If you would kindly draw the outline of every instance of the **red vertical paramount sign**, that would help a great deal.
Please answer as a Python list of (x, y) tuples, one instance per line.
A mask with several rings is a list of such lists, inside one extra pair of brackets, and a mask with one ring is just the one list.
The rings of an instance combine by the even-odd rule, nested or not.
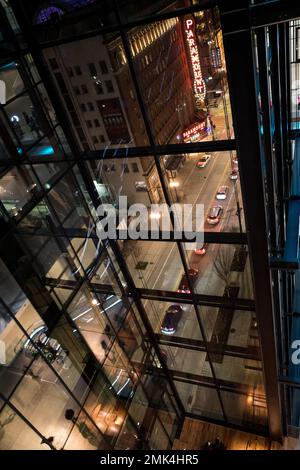
[(193, 81), (194, 93), (197, 101), (203, 101), (205, 97), (206, 89), (205, 83), (202, 76), (201, 66), (200, 62), (199, 53), (196, 40), (195, 25), (194, 18), (190, 17), (185, 20), (185, 29), (186, 39), (190, 55), (191, 65), (192, 70), (193, 74)]

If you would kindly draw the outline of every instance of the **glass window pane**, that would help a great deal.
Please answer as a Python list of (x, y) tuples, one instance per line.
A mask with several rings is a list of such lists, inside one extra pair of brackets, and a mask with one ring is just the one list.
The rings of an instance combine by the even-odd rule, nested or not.
[[(58, 69), (51, 70), (51, 60), (54, 54), (53, 49), (44, 50), (45, 58), (49, 65), (49, 72), (53, 74), (54, 80), (62, 96), (66, 110), (79, 141), (84, 149), (104, 148), (108, 146), (126, 146), (133, 143), (137, 145), (148, 145), (148, 140), (124, 52), (122, 46), (121, 37), (103, 37), (99, 35), (89, 38), (57, 47), (57, 58)], [(79, 78), (74, 72), (70, 77), (69, 71), (75, 72), (79, 57), (83, 57), (84, 61), (81, 65), (82, 72), (85, 76), (85, 83), (78, 82)], [(95, 135), (95, 127), (86, 125), (85, 121), (95, 122), (96, 118), (99, 122), (99, 128), (97, 123), (97, 133), (98, 143), (93, 143)], [(83, 111), (81, 104), (90, 103), (87, 112)], [(94, 64), (93, 75), (88, 67), (88, 64)], [(104, 78), (109, 86), (109, 94), (105, 86)], [(124, 65), (119, 75), (119, 69), (119, 64)], [(109, 19), (106, 14), (106, 24)], [(74, 47), (77, 52), (74, 57)]]
[(29, 69), (33, 78), (33, 81), (36, 82), (40, 81), (41, 79), (39, 74), (35, 65), (32, 57), (31, 54), (26, 54), (25, 57), (26, 62)]
[(52, 163), (48, 162), (47, 164), (35, 164), (34, 166), (34, 170), (37, 175), (39, 180), (43, 186), (46, 190), (51, 188), (50, 187), (52, 186), (51, 181), (52, 179), (57, 178), (59, 173), (64, 171), (67, 167), (67, 164), (63, 163)]
[(8, 101), (25, 90), (25, 86), (18, 70), (18, 64), (14, 61), (0, 67), (0, 79), (5, 82), (6, 90), (6, 102)]
[(204, 244), (201, 251), (195, 251), (193, 243), (192, 250), (186, 250), (187, 244), (182, 244), (190, 270), (194, 292), (199, 294), (216, 295), (224, 297), (253, 299), (253, 291), (250, 262), (247, 247), (239, 245)]
[(171, 442), (169, 439), (165, 430), (161, 424), (161, 422), (157, 419), (152, 429), (151, 435), (149, 437), (147, 441), (148, 444), (151, 449), (156, 450), (162, 450), (162, 449), (166, 450), (171, 448)]
[(116, 442), (115, 447), (116, 450), (133, 450), (142, 449), (142, 443), (138, 433), (138, 429), (132, 421), (129, 416), (128, 416), (124, 423), (124, 424)]
[(53, 107), (45, 88), (43, 84), (38, 84), (37, 88), (40, 94), (41, 99), (48, 118), (49, 118), (52, 124), (56, 124), (57, 123), (57, 119), (56, 114)]
[(222, 361), (220, 363), (216, 360), (213, 361), (213, 365), (216, 376), (216, 378), (223, 381), (241, 384), (245, 385), (247, 389), (251, 392), (254, 386), (259, 393), (263, 393), (263, 374), (261, 361), (257, 361), (249, 359), (245, 359), (237, 357), (229, 356), (224, 356)]
[(49, 193), (48, 197), (55, 208), (55, 211), (59, 219), (65, 228), (87, 228), (89, 219), (89, 215), (81, 195), (81, 193), (75, 182), (74, 178), (72, 174), (67, 174), (59, 181)]
[(74, 425), (70, 434), (67, 439), (63, 449), (66, 450), (103, 450), (107, 449), (107, 443), (99, 431), (93, 423), (87, 418), (86, 414), (82, 412), (79, 416), (75, 421)]
[(128, 40), (132, 58), (155, 141), (159, 144), (186, 142), (192, 143), (203, 140), (212, 140), (232, 138), (233, 132), (222, 37), (218, 15), (209, 10), (205, 10), (199, 14), (191, 15), (163, 20), (135, 28), (128, 33)]
[(32, 430), (9, 406), (7, 406), (0, 412), (0, 422), (2, 426), (0, 444), (0, 450), (49, 450), (49, 447), (41, 442), (41, 437)]
[(122, 247), (122, 252), (125, 258), (129, 270), (137, 287), (152, 289), (156, 289), (173, 291), (178, 289), (178, 285), (184, 274), (184, 270), (176, 243), (172, 242), (166, 242), (143, 240), (139, 241), (131, 240), (127, 240), (123, 243), (119, 242)]
[(176, 381), (175, 384), (180, 397), (185, 407), (186, 411), (193, 414), (210, 418), (219, 419), (223, 420), (224, 419), (220, 403), (218, 396), (217, 391), (212, 388), (204, 387), (199, 385), (188, 383)]
[(240, 394), (227, 391), (221, 391), (222, 400), (227, 418), (230, 423), (242, 425), (251, 425), (263, 429), (267, 427), (268, 423), (268, 415), (265, 394), (260, 390), (256, 390), (254, 387), (253, 391), (246, 394)]
[(185, 338), (188, 345), (190, 339), (202, 339), (200, 328), (197, 319), (194, 307), (190, 305), (177, 302), (172, 303), (168, 302), (148, 300), (143, 300), (144, 305), (148, 320), (149, 320), (154, 331), (159, 337), (160, 341), (167, 341), (169, 336), (171, 336), (174, 343), (178, 337), (178, 342), (184, 342)]
[(7, 172), (0, 180), (0, 198), (5, 208), (12, 217), (20, 217), (23, 207), (32, 199), (39, 194), (40, 187), (36, 178), (29, 166), (25, 166), (18, 169), (15, 168)]
[(37, 233), (39, 229), (43, 230), (44, 229), (51, 229), (51, 227), (57, 227), (58, 223), (55, 217), (48, 207), (48, 202), (44, 199), (43, 199), (20, 221), (19, 226), (22, 230), (27, 231), (31, 233)]
[[(200, 227), (206, 231), (210, 231), (238, 232), (245, 231), (245, 225), (238, 169), (238, 160), (235, 152), (211, 152), (207, 153), (201, 153), (178, 155), (164, 156), (160, 158), (160, 164), (164, 175), (165, 183), (169, 191), (169, 197), (173, 204), (177, 203), (182, 210), (184, 204), (192, 204), (193, 215), (195, 213), (196, 205), (203, 205), (204, 217), (205, 217), (204, 228), (199, 220), (199, 226), (194, 228), (200, 231)], [(220, 208), (219, 212), (214, 215), (210, 213), (213, 207)]]
[(173, 370), (173, 375), (176, 376), (176, 374), (183, 376), (195, 376), (212, 377), (211, 369), (208, 361), (208, 357), (206, 352), (199, 351), (195, 350), (190, 350), (186, 348), (178, 348), (171, 346), (164, 346), (160, 348), (167, 354), (167, 362), (169, 369)]
[(27, 147), (32, 145), (44, 135), (44, 133), (41, 127), (40, 120), (37, 111), (34, 107), (32, 102), (28, 94), (24, 94), (13, 101), (5, 106), (5, 111), (10, 122), (11, 127), (24, 147)]
[(11, 398), (11, 401), (19, 410), (41, 433), (47, 437), (53, 436), (53, 445), (58, 448), (61, 448), (71, 429), (71, 423), (65, 419), (65, 413), (66, 409), (71, 408), (78, 411), (78, 405), (68, 396), (67, 392), (47, 365), (42, 359), (37, 357), (33, 364)]

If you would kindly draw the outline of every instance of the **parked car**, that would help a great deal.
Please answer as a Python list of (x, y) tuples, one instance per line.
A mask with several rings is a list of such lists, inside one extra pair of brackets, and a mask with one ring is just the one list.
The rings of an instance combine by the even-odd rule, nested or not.
[(231, 180), (237, 180), (238, 178), (238, 171), (237, 169), (233, 169), (230, 174), (230, 176), (229, 176)]
[(208, 224), (213, 225), (215, 225), (219, 223), (223, 212), (223, 207), (218, 205), (216, 206), (212, 206), (208, 214), (207, 219), (206, 219)]
[(170, 306), (167, 310), (165, 314), (164, 319), (161, 325), (161, 332), (166, 335), (171, 335), (175, 333), (177, 329), (180, 320), (183, 312), (183, 308), (179, 305), (175, 304)]
[(200, 248), (195, 248), (194, 252), (196, 253), (194, 254), (201, 255), (205, 255), (207, 251), (208, 247), (208, 243), (204, 243), (202, 247)]
[(224, 185), (220, 187), (217, 192), (216, 197), (217, 200), (225, 200), (227, 197), (229, 189), (228, 186)]
[(208, 163), (211, 158), (211, 155), (210, 154), (206, 154), (202, 156), (199, 161), (198, 161), (196, 166), (199, 168), (204, 168)]
[[(178, 287), (177, 292), (182, 293), (187, 293), (189, 294), (191, 292), (189, 286), (188, 281), (185, 274), (183, 276)], [(195, 282), (199, 274), (199, 270), (195, 268), (190, 268), (188, 271), (189, 277), (192, 285), (194, 285)]]

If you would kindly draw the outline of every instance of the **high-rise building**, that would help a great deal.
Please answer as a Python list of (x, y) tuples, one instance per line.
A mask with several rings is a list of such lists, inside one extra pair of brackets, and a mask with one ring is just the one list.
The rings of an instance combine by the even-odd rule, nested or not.
[[(300, 426), (298, 334), (299, 202), (298, 174), (300, 95), (299, 12), (291, 1), (206, 0), (192, 1), (69, 1), (0, 1), (0, 170), (0, 449), (171, 449), (187, 417), (265, 436), (278, 442), (288, 435), (298, 436)], [(176, 215), (187, 206), (191, 210), (200, 205), (204, 208), (204, 245), (197, 246), (184, 234), (176, 238)], [(132, 239), (119, 236), (99, 239), (99, 208), (108, 203), (117, 229), (147, 227), (148, 238)], [(169, 240), (162, 235), (161, 214), (151, 212), (152, 204), (175, 205)], [(142, 215), (122, 214), (118, 197), (126, 195), (128, 205), (143, 204), (146, 209)], [(161, 230), (156, 240), (150, 237), (151, 223)]]

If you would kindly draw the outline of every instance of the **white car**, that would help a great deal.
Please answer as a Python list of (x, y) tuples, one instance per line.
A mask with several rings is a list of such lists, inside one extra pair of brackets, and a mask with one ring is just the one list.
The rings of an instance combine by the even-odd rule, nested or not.
[(225, 185), (224, 185), (220, 187), (217, 192), (216, 197), (217, 200), (225, 200), (227, 198), (229, 187)]
[(199, 168), (204, 168), (208, 163), (211, 158), (211, 155), (209, 154), (204, 154), (197, 163), (196, 166)]

